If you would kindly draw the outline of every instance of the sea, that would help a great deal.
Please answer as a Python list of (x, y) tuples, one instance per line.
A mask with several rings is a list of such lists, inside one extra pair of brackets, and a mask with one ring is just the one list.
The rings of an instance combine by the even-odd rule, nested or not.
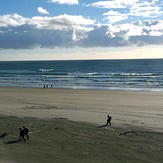
[(20, 87), (43, 88), (44, 86), (50, 88), (61, 88), (78, 89), (113, 90), (123, 90), (146, 91), (163, 91), (163, 59), (140, 59), (136, 60), (134, 59), (132, 60), (84, 60), (62, 61), (0, 61), (0, 86), (11, 86)]

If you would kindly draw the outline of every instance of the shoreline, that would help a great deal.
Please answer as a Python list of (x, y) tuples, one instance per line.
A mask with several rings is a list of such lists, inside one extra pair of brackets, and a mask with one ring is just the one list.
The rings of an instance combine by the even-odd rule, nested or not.
[(71, 87), (54, 87), (53, 84), (51, 88), (51, 84), (45, 84), (45, 86), (48, 85), (48, 88), (44, 87), (44, 85), (42, 85), (42, 87), (40, 86), (36, 87), (38, 86), (33, 87), (35, 86), (31, 87), (33, 86), (0, 86), (1, 89), (1, 87), (4, 88), (21, 88), (36, 89), (43, 89), (41, 88), (45, 89), (63, 89), (67, 90), (65, 89), (72, 90), (88, 90), (103, 91), (119, 91), (134, 92), (162, 92), (163, 94), (163, 88), (120, 88), (110, 87), (106, 88), (98, 87), (100, 88), (94, 87), (75, 87), (77, 86)]

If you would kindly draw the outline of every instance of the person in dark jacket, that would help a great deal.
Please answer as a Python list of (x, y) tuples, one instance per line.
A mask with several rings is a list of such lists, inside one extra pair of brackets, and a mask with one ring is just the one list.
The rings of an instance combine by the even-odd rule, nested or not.
[(25, 141), (25, 136), (24, 138), (25, 134), (25, 133), (23, 129), (19, 128), (19, 142), (21, 139)]
[(107, 116), (107, 121), (106, 125), (109, 125), (107, 124), (111, 125), (111, 121), (112, 117), (108, 115)]
[(28, 127), (27, 129), (24, 125), (23, 128), (25, 135), (27, 138), (28, 140), (29, 138), (28, 134), (29, 132)]

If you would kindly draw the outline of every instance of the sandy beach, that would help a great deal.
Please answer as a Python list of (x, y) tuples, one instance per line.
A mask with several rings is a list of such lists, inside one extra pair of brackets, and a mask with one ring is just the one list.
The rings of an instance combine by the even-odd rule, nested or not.
[[(4, 87), (0, 87), (0, 162), (5, 163), (9, 162), (14, 163), (41, 163), (68, 163), (109, 163), (107, 162), (120, 163), (122, 162), (127, 163), (142, 163), (146, 162), (153, 163), (161, 163), (163, 159), (163, 92), (144, 92), (122, 91), (87, 90), (67, 89), (59, 89), (27, 88)], [(30, 139), (25, 141), (18, 141), (19, 133), (19, 128), (24, 125), (29, 128), (30, 133), (29, 134)], [(107, 114), (112, 115), (112, 126), (105, 126)]]

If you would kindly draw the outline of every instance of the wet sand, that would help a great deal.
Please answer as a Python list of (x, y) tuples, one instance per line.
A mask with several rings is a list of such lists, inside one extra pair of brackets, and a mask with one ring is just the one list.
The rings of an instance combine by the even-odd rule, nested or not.
[[(0, 87), (0, 154), (1, 162), (24, 162), (22, 163), (31, 162), (54, 162), (61, 163), (68, 162), (73, 163), (80, 162), (86, 163), (91, 162), (95, 163), (108, 162), (130, 162), (162, 162), (163, 158), (163, 104), (163, 92), (141, 92), (119, 91), (84, 90), (59, 89), (27, 88)], [(22, 141), (18, 142), (18, 129), (24, 125), (30, 129), (29, 137), (31, 138), (25, 142)], [(112, 126), (105, 126), (107, 113), (112, 116)]]

